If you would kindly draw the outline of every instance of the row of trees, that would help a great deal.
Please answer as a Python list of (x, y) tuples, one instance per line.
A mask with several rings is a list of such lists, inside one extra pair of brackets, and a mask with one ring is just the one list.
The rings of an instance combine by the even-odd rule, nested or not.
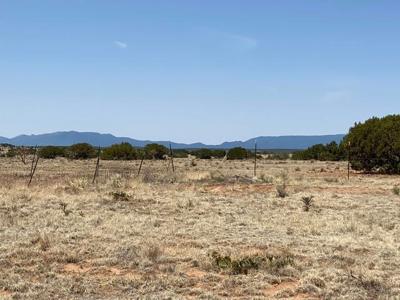
[[(339, 145), (335, 141), (325, 145), (315, 145), (303, 151), (293, 153), (291, 158), (297, 160), (312, 160), (335, 161), (345, 160), (349, 158), (353, 169), (370, 172), (393, 173), (400, 174), (400, 115), (390, 115), (383, 118), (372, 118), (362, 123), (356, 123), (350, 130), (348, 134)], [(157, 144), (149, 144), (142, 148), (135, 148), (128, 143), (116, 144), (100, 150), (86, 143), (81, 143), (66, 147), (49, 146), (40, 148), (39, 155), (43, 158), (67, 157), (74, 159), (85, 159), (97, 157), (99, 150), (102, 160), (130, 160), (143, 158), (148, 159), (164, 159), (170, 152), (165, 146)], [(190, 154), (202, 159), (221, 158), (225, 157), (230, 160), (253, 158), (254, 153), (238, 146), (227, 151), (210, 149), (186, 150), (174, 150), (174, 157), (186, 157)], [(11, 150), (7, 152), (7, 156), (24, 155), (33, 152), (33, 148), (25, 148), (23, 153), (15, 147), (11, 147)], [(278, 154), (270, 155), (270, 158), (287, 159), (287, 154)]]
[(39, 156), (46, 159), (52, 159), (58, 157), (65, 157), (73, 159), (88, 159), (96, 157), (99, 153), (102, 160), (130, 160), (139, 159), (143, 157), (146, 159), (163, 159), (169, 152), (165, 146), (157, 144), (149, 144), (140, 149), (134, 148), (131, 144), (127, 143), (116, 144), (102, 149), (98, 149), (87, 143), (79, 143), (68, 147), (52, 146), (46, 146), (39, 149)]
[[(144, 148), (136, 148), (128, 143), (115, 144), (102, 149), (97, 149), (91, 145), (86, 143), (79, 143), (68, 147), (56, 146), (47, 146), (39, 148), (39, 157), (46, 159), (53, 159), (57, 157), (66, 157), (72, 159), (88, 159), (97, 157), (99, 150), (101, 159), (106, 160), (132, 160), (144, 158), (147, 159), (163, 159), (170, 154), (169, 149), (162, 145), (156, 144), (155, 143), (146, 145)], [(188, 155), (192, 155), (200, 159), (223, 158), (225, 157), (230, 160), (243, 159), (254, 156), (250, 151), (240, 147), (233, 148), (228, 151), (217, 149), (202, 149), (190, 150), (178, 149), (173, 151), (174, 157), (188, 157)], [(29, 151), (33, 153), (34, 149), (29, 147)], [(10, 152), (11, 156), (15, 156), (15, 153)]]
[(292, 159), (297, 160), (311, 160), (332, 161), (336, 161), (345, 160), (347, 156), (345, 147), (342, 141), (339, 145), (334, 141), (326, 145), (320, 144), (315, 145), (303, 151), (295, 152), (292, 155)]
[(364, 122), (357, 123), (353, 126), (340, 144), (333, 142), (326, 145), (315, 145), (303, 151), (297, 152), (292, 155), (292, 159), (309, 160), (327, 160), (332, 161), (345, 160), (349, 159), (352, 168), (359, 171), (386, 173), (389, 174), (400, 174), (400, 115), (391, 115), (381, 118), (373, 117)]

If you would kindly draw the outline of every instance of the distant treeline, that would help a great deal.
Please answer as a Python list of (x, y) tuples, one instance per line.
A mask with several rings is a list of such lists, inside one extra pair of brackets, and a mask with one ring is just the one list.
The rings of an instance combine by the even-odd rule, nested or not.
[(345, 147), (343, 142), (338, 145), (335, 141), (325, 145), (319, 144), (313, 146), (303, 151), (296, 152), (292, 154), (292, 159), (297, 160), (311, 160), (332, 161), (336, 161), (345, 160), (347, 156)]
[(353, 169), (361, 171), (391, 174), (400, 174), (400, 115), (389, 115), (382, 118), (373, 117), (364, 122), (357, 123), (352, 127), (339, 145), (334, 142), (326, 145), (316, 145), (311, 147), (306, 150), (299, 152), (293, 154), (292, 159), (308, 160), (312, 159), (317, 160), (330, 160), (335, 161), (349, 159)]
[[(338, 161), (349, 159), (353, 169), (362, 171), (400, 174), (400, 115), (390, 115), (382, 118), (374, 117), (362, 123), (356, 123), (349, 131), (340, 144), (333, 142), (324, 145), (319, 144), (302, 151), (293, 151), (289, 154), (288, 150), (258, 151), (257, 158), (285, 160), (287, 159), (304, 160)], [(115, 144), (109, 147), (98, 149), (86, 143), (80, 143), (67, 147), (48, 146), (39, 148), (39, 156), (46, 159), (50, 159), (58, 157), (66, 157), (72, 159), (86, 159), (93, 158), (100, 154), (101, 159), (106, 160), (163, 159), (171, 155), (170, 150), (163, 145), (155, 144), (149, 144), (142, 148), (137, 148), (128, 143)], [(215, 149), (177, 149), (173, 150), (173, 156), (177, 158), (184, 158), (190, 155), (200, 159), (225, 158), (230, 160), (254, 158), (254, 152), (240, 147), (227, 150)], [(3, 144), (0, 148), (0, 156), (11, 156), (21, 155), (21, 148), (24, 155), (34, 153), (34, 147), (19, 147)]]
[[(147, 145), (143, 148), (137, 148), (128, 143), (115, 144), (108, 147), (101, 148), (97, 148), (87, 143), (79, 143), (67, 147), (59, 146), (44, 146), (38, 148), (38, 153), (41, 158), (48, 159), (53, 159), (59, 157), (65, 157), (71, 159), (88, 159), (97, 157), (100, 153), (101, 160), (125, 160), (148, 159), (163, 159), (171, 155), (170, 149), (162, 145), (153, 143)], [(200, 159), (209, 159), (216, 158), (220, 159), (225, 157), (228, 159), (245, 159), (249, 157), (254, 157), (254, 153), (245, 149), (240, 147), (236, 147), (228, 150), (214, 149), (196, 149), (192, 150), (180, 149), (176, 149), (172, 151), (173, 158), (184, 158), (190, 155)], [(3, 144), (2, 146), (9, 149), (1, 156), (13, 157), (19, 155), (23, 149), (25, 155), (35, 153), (35, 147), (19, 147)]]

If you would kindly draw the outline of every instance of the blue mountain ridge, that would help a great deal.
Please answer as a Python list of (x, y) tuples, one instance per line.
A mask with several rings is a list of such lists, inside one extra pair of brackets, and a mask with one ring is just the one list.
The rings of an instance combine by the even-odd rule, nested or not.
[(139, 140), (127, 137), (117, 137), (111, 134), (105, 134), (94, 132), (63, 131), (59, 132), (31, 135), (20, 135), (13, 138), (0, 137), (0, 143), (6, 143), (19, 146), (45, 146), (49, 145), (60, 146), (68, 146), (77, 143), (88, 143), (95, 146), (105, 147), (113, 144), (125, 142), (129, 143), (137, 147), (143, 147), (150, 143), (157, 143), (166, 146), (170, 145), (176, 149), (185, 149), (208, 148), (213, 149), (217, 148), (222, 149), (229, 149), (235, 147), (241, 147), (249, 149), (253, 149), (256, 141), (258, 149), (305, 149), (316, 144), (325, 144), (334, 141), (338, 143), (343, 139), (344, 134), (326, 135), (304, 135), (282, 136), (261, 136), (244, 141), (237, 141), (227, 142), (217, 145), (208, 145), (201, 143), (193, 143), (189, 144), (181, 143), (177, 143), (170, 141), (161, 141)]

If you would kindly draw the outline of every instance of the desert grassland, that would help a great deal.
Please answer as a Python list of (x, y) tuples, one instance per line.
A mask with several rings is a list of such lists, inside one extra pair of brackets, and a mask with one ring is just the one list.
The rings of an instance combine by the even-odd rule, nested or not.
[[(96, 184), (91, 183), (96, 160), (72, 161), (61, 159), (40, 161), (31, 188), (26, 186), (30, 167), (15, 159), (1, 158), (0, 164), (0, 298), (29, 299), (188, 299), (213, 299), (226, 298), (257, 299), (390, 299), (400, 295), (400, 198), (393, 189), (400, 181), (400, 176), (354, 174), (348, 183), (346, 163), (278, 161), (258, 160), (258, 179), (253, 178), (253, 161), (195, 160), (175, 159), (176, 173), (172, 173), (167, 161), (144, 161), (141, 177), (136, 177), (139, 162), (101, 161), (99, 177)], [(308, 212), (304, 208), (303, 197), (315, 196)], [(283, 198), (277, 196), (277, 189), (288, 194)]]

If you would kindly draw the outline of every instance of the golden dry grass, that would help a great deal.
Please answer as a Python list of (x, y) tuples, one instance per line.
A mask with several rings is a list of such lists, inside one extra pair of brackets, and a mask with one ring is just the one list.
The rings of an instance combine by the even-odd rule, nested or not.
[[(16, 159), (2, 158), (0, 164), (0, 298), (31, 299), (119, 299), (145, 298), (154, 299), (218, 298), (265, 299), (386, 299), (400, 295), (400, 197), (392, 191), (400, 182), (399, 176), (386, 176), (353, 174), (350, 183), (346, 178), (346, 165), (342, 163), (259, 161), (258, 178), (252, 178), (252, 161), (197, 160), (195, 167), (188, 158), (175, 161), (177, 173), (172, 174), (166, 161), (145, 161), (142, 176), (135, 177), (139, 162), (101, 162), (100, 175), (96, 184), (90, 184), (96, 161), (41, 160), (30, 189), (26, 185), (30, 166), (24, 165)], [(304, 208), (304, 197), (314, 196), (308, 212)], [(277, 187), (288, 192), (286, 197), (277, 197)]]

